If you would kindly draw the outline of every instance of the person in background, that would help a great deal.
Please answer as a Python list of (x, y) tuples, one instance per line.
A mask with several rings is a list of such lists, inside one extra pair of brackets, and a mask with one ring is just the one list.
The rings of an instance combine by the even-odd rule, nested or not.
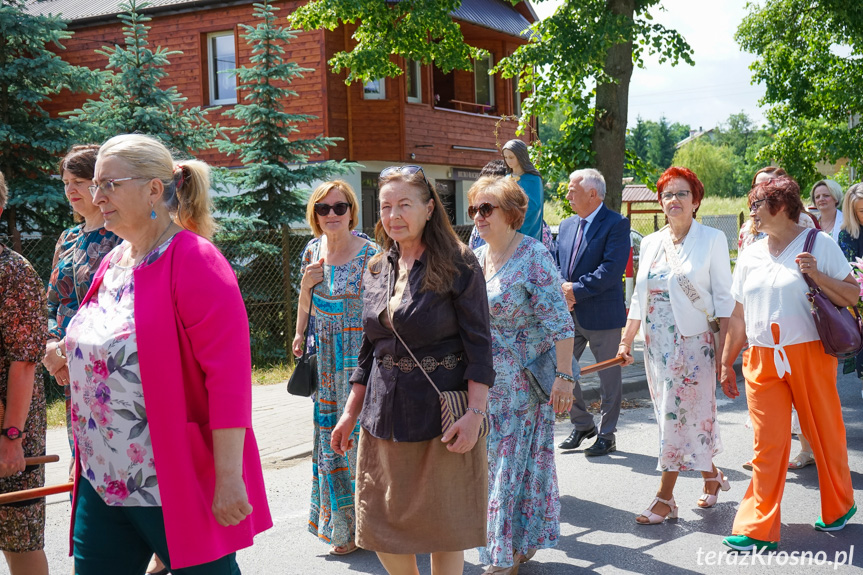
[[(317, 361), (318, 384), (314, 396), (314, 414), (313, 475), (309, 531), (331, 545), (330, 555), (343, 555), (356, 551), (355, 534), (354, 488), (356, 464), (356, 448), (352, 447), (345, 455), (335, 454), (330, 443), (332, 430), (345, 407), (350, 390), (349, 377), (356, 365), (363, 332), (357, 328), (362, 320), (363, 294), (363, 278), (368, 262), (377, 252), (374, 244), (351, 233), (358, 221), (359, 205), (353, 190), (345, 181), (337, 180), (320, 184), (309, 197), (306, 215), (307, 221), (316, 237), (307, 244), (302, 257), (302, 279), (293, 352), (296, 357), (303, 356), (303, 340), (311, 306), (316, 319), (314, 336)], [(354, 429), (353, 440), (358, 438), (358, 429)]]
[[(519, 564), (530, 559), (538, 550), (557, 546), (560, 532), (560, 505), (554, 453), (554, 412), (567, 413), (573, 402), (572, 392), (574, 381), (572, 354), (573, 321), (560, 288), (561, 279), (552, 255), (535, 240), (518, 232), (527, 208), (527, 199), (521, 188), (510, 179), (485, 177), (477, 181), (468, 192), (469, 212), (486, 244), (475, 252), (485, 275), (489, 303), (496, 383), (489, 393), (488, 482), (489, 494), (487, 546), (480, 548), (480, 561), (489, 566), (485, 574), (506, 575), (517, 572)], [(545, 353), (555, 353), (557, 372), (550, 395), (542, 399), (531, 383), (525, 367)]]
[(209, 166), (197, 160), (176, 163), (167, 148), (153, 137), (132, 133), (111, 138), (100, 147), (90, 192), (105, 221), (105, 228), (126, 240), (105, 257), (82, 304), (68, 326), (63, 346), (69, 365), (76, 460), (72, 544), (76, 575), (141, 574), (155, 552), (175, 575), (198, 573), (239, 573), (234, 552), (253, 544), (253, 537), (272, 526), (256, 441), (251, 426), (251, 357), (247, 313), (231, 265), (209, 240), (215, 228), (209, 196)]
[(99, 145), (82, 145), (73, 147), (60, 163), (60, 171), (66, 196), (72, 207), (77, 224), (62, 233), (56, 245), (51, 273), (47, 291), (49, 337), (42, 362), (48, 371), (65, 390), (67, 432), (71, 448), (73, 444), (71, 428), (69, 373), (61, 345), (68, 323), (77, 312), (80, 304), (89, 289), (92, 279), (104, 256), (124, 240), (105, 229), (101, 211), (93, 202), (88, 188), (93, 184), (93, 177)]
[(521, 140), (513, 139), (505, 143), (502, 150), (503, 159), (506, 164), (508, 176), (518, 183), (528, 198), (528, 207), (524, 222), (518, 231), (542, 242), (542, 228), (544, 205), (544, 193), (541, 175), (530, 160), (528, 145)]
[[(332, 449), (341, 456), (350, 449), (357, 420), (361, 423), (356, 472), (356, 544), (375, 553), (390, 575), (417, 575), (416, 553), (431, 553), (431, 573), (452, 575), (463, 572), (464, 549), (485, 546), (488, 486), (486, 440), (478, 440), (482, 419), (486, 417), (488, 390), (494, 380), (488, 304), (483, 273), (474, 255), (459, 241), (446, 216), (438, 193), (432, 188), (420, 166), (390, 166), (379, 175), (380, 219), (376, 227), (376, 240), (382, 251), (374, 257), (364, 278), (363, 339), (347, 405), (332, 434)], [(467, 410), (444, 434), (442, 430), (440, 397), (423, 370), (441, 391), (467, 391)]]
[[(845, 194), (843, 202), (843, 216), (842, 228), (839, 234), (838, 243), (848, 261), (854, 266), (863, 256), (863, 234), (861, 230), (863, 226), (863, 190), (863, 184), (859, 183), (849, 187)], [(857, 376), (863, 380), (863, 351), (853, 359), (847, 360), (843, 373), (850, 373), (856, 370)], [(863, 270), (855, 267), (858, 274), (863, 274)]]
[(856, 305), (860, 290), (840, 249), (826, 234), (818, 234), (811, 252), (802, 251), (809, 229), (796, 223), (803, 208), (798, 183), (785, 175), (757, 185), (749, 193), (750, 211), (756, 230), (768, 236), (754, 243), (739, 256), (733, 275), (732, 295), (736, 301), (722, 355), (721, 385), (725, 394), (732, 399), (739, 395), (733, 363), (747, 341), (749, 345), (742, 358), (746, 397), (754, 434), (753, 477), (736, 514), (732, 532), (722, 543), (737, 551), (775, 550), (780, 539), (781, 505), (791, 444), (791, 406), (795, 405), (803, 432), (809, 438), (818, 468), (821, 515), (815, 522), (816, 531), (841, 531), (856, 511), (841, 404), (836, 386), (837, 360), (825, 352), (812, 316), (803, 274), (808, 274), (835, 306)]
[[(712, 461), (722, 451), (715, 397), (723, 340), (734, 304), (730, 294), (731, 270), (726, 238), (721, 231), (701, 225), (695, 218), (704, 196), (704, 187), (695, 174), (687, 168), (669, 167), (657, 181), (658, 199), (669, 225), (644, 238), (641, 245), (641, 260), (627, 322), (618, 351), (629, 366), (634, 362), (631, 347), (638, 330), (643, 329), (645, 344), (645, 366), (650, 393), (660, 434), (660, 451), (657, 469), (662, 472), (660, 487), (649, 507), (635, 519), (640, 524), (657, 524), (678, 514), (673, 492), (680, 471), (700, 471), (704, 481), (703, 493), (696, 504), (703, 509), (716, 505), (719, 490), (731, 489), (728, 480)], [(709, 318), (719, 319), (719, 333), (709, 326)], [(696, 292), (695, 302), (687, 293), (684, 285)], [(718, 359), (715, 350), (716, 337), (718, 341)]]
[[(507, 174), (507, 166), (503, 160), (492, 160), (483, 167), (480, 173), (480, 177), (505, 177)], [(556, 248), (553, 234), (551, 229), (543, 218), (542, 225), (541, 243), (553, 254)], [(469, 248), (473, 251), (486, 243), (480, 236), (475, 225), (472, 229), (468, 244)]]
[[(38, 365), (44, 354), (47, 331), (44, 285), (29, 262), (19, 254), (0, 244), (0, 360), (0, 399), (5, 409), (0, 436), (0, 494), (44, 486), (44, 465), (26, 467), (24, 457), (45, 455), (47, 413), (43, 377)], [(47, 575), (49, 571), (44, 548), (45, 514), (45, 498), (0, 507), (0, 545), (11, 575)], [(4, 176), (0, 172), (0, 215), (5, 207), (8, 193)]]
[(842, 205), (843, 195), (841, 186), (833, 180), (827, 179), (822, 179), (814, 184), (810, 192), (810, 197), (819, 213), (818, 221), (820, 228), (830, 235), (834, 241), (838, 241), (839, 234), (842, 228), (843, 220), (843, 212), (837, 208)]
[[(575, 214), (561, 222), (556, 255), (556, 262), (564, 280), (562, 287), (575, 324), (574, 357), (578, 362), (588, 344), (597, 363), (617, 356), (620, 332), (627, 322), (622, 279), (629, 257), (631, 244), (629, 220), (604, 205), (606, 189), (604, 177), (596, 169), (581, 169), (570, 174), (567, 198)], [(601, 456), (616, 451), (615, 431), (620, 414), (622, 395), (622, 373), (620, 365), (600, 371), (600, 422), (598, 430), (583, 398), (580, 384), (575, 382), (575, 400), (571, 412), (572, 432), (558, 447), (566, 450), (578, 448), (583, 441), (598, 435), (595, 443), (584, 451), (586, 456)]]

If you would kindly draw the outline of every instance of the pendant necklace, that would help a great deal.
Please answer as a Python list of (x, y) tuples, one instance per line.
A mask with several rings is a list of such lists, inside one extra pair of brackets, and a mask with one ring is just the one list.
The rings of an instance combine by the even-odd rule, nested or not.
[(487, 253), (488, 258), (484, 259), (484, 275), (486, 275), (487, 279), (491, 279), (488, 275), (489, 273), (487, 265), (490, 259), (495, 273), (490, 276), (493, 277), (500, 269), (502, 264), (506, 264), (505, 258), (519, 232), (515, 231), (507, 246), (503, 252), (502, 252), (500, 260), (496, 260), (491, 253), (491, 248), (490, 244)]

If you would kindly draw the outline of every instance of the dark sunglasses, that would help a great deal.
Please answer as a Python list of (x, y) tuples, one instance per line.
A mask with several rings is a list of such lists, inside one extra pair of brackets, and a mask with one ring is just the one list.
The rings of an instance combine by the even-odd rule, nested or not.
[(331, 205), (324, 203), (315, 203), (314, 208), (315, 213), (320, 216), (328, 216), (331, 210), (338, 216), (344, 215), (350, 207), (350, 204), (343, 202), (338, 202), (337, 204)]
[(484, 218), (488, 218), (492, 214), (493, 210), (500, 206), (495, 206), (489, 203), (483, 203), (478, 206), (468, 206), (468, 212), (469, 218), (472, 219), (478, 214)]

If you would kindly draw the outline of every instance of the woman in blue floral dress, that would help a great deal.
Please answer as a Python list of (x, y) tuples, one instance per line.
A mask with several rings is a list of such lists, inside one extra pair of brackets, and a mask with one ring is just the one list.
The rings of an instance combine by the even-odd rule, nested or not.
[[(572, 342), (574, 326), (561, 290), (562, 279), (548, 250), (539, 242), (518, 232), (527, 208), (527, 197), (513, 179), (480, 178), (469, 191), (469, 212), (481, 237), (487, 242), (475, 252), (483, 269), (487, 285), (496, 380), (489, 392), (488, 408), (491, 430), (488, 440), (488, 472), (489, 482), (487, 547), (480, 548), (480, 560), (489, 565), (486, 574), (505, 574), (517, 572), (519, 564), (530, 559), (537, 550), (556, 546), (558, 542), (560, 506), (554, 454), (553, 433), (555, 412), (567, 412), (573, 401)], [(529, 381), (524, 367), (553, 347), (556, 358), (557, 372), (549, 401), (541, 398)]]
[[(314, 404), (313, 476), (309, 525), (309, 531), (331, 545), (330, 554), (341, 555), (356, 551), (354, 501), (356, 458), (356, 446), (340, 457), (330, 447), (330, 435), (345, 407), (350, 390), (349, 377), (356, 365), (362, 338), (363, 276), (369, 260), (378, 252), (374, 244), (350, 232), (358, 222), (358, 203), (354, 192), (346, 182), (334, 181), (322, 184), (310, 196), (306, 217), (316, 237), (304, 249), (302, 264), (303, 274), (293, 352), (298, 357), (302, 355), (304, 334), (311, 306), (314, 316), (314, 334), (317, 357), (318, 384)], [(359, 425), (354, 438), (357, 446)]]
[(47, 290), (49, 339), (46, 345), (43, 363), (50, 373), (65, 390), (67, 431), (70, 449), (73, 445), (70, 416), (71, 412), (68, 368), (59, 343), (65, 338), (67, 325), (75, 315), (91, 284), (94, 275), (105, 255), (122, 242), (121, 238), (104, 228), (104, 221), (99, 207), (94, 204), (88, 188), (92, 183), (99, 145), (82, 145), (73, 147), (60, 163), (60, 170), (66, 196), (71, 205), (78, 224), (64, 231), (56, 244), (51, 275)]

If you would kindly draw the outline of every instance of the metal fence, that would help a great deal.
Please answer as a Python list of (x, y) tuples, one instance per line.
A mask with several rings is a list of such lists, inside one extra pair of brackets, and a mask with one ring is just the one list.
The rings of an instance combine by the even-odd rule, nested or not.
[[(221, 232), (214, 238), (214, 242), (234, 268), (249, 317), (252, 358), (256, 366), (291, 361), (290, 347), (295, 329), (296, 314), (302, 252), (312, 235), (286, 228), (238, 232)], [(35, 237), (22, 240), (21, 254), (28, 259), (46, 284), (50, 276), (56, 238)], [(739, 215), (707, 216), (699, 218), (704, 224), (722, 230), (729, 240), (729, 250), (736, 256)], [(632, 228), (645, 236), (662, 227), (664, 223), (664, 215), (633, 214), (631, 219)], [(456, 231), (462, 241), (467, 242), (473, 226), (457, 226)], [(10, 239), (0, 235), (0, 242), (11, 247)], [(373, 236), (373, 230), (364, 230), (369, 236)]]

